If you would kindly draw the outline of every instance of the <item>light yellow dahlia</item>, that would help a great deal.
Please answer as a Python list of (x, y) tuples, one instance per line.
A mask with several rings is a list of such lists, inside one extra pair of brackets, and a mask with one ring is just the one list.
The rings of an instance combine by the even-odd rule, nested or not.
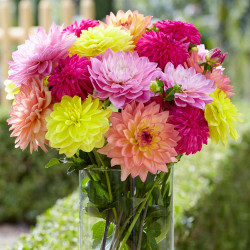
[(76, 54), (81, 57), (85, 56), (88, 58), (93, 57), (97, 55), (102, 54), (109, 48), (116, 52), (117, 51), (132, 51), (134, 47), (132, 39), (130, 32), (122, 29), (118, 27), (113, 27), (111, 26), (105, 27), (102, 25), (101, 25), (91, 28), (91, 27), (87, 30), (83, 30), (81, 36), (77, 40), (70, 50), (71, 51), (71, 55)]
[(101, 110), (101, 104), (98, 98), (93, 100), (89, 96), (82, 104), (81, 98), (77, 96), (71, 97), (67, 96), (63, 96), (61, 102), (54, 105), (52, 114), (46, 118), (48, 131), (45, 138), (49, 141), (51, 147), (60, 149), (60, 154), (64, 154), (68, 157), (72, 156), (80, 149), (86, 152), (90, 152), (94, 148), (101, 148), (104, 144), (104, 138), (103, 134), (109, 130), (109, 118), (112, 112), (110, 109)]
[(242, 114), (239, 114), (237, 109), (231, 101), (226, 96), (225, 92), (221, 91), (217, 88), (214, 93), (210, 95), (213, 99), (212, 103), (206, 105), (205, 110), (205, 117), (208, 123), (209, 129), (210, 138), (211, 138), (213, 142), (218, 143), (220, 140), (225, 146), (228, 141), (228, 134), (235, 140), (237, 140), (239, 136), (236, 130), (236, 122), (242, 120), (237, 117)]
[(14, 100), (15, 98), (15, 94), (20, 94), (20, 87), (17, 87), (16, 84), (15, 84), (10, 80), (6, 80), (4, 81), (5, 89), (6, 94), (7, 92), (6, 99), (9, 100)]
[(116, 27), (122, 27), (122, 29), (131, 31), (130, 32), (133, 37), (134, 43), (135, 45), (140, 37), (145, 33), (147, 28), (151, 25), (151, 20), (152, 16), (148, 16), (144, 17), (144, 15), (139, 13), (138, 11), (133, 11), (129, 10), (126, 12), (119, 10), (115, 16), (111, 11), (110, 15), (106, 15), (106, 21), (107, 25), (110, 25)]

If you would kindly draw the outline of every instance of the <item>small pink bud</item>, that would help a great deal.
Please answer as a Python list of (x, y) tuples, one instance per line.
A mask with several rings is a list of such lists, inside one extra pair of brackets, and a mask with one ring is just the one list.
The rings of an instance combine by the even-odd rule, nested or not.
[(228, 53), (224, 53), (223, 55), (222, 51), (217, 48), (213, 48), (215, 49), (210, 50), (206, 55), (205, 57), (207, 61), (207, 63), (213, 67), (217, 67), (221, 65), (222, 65), (223, 62)]

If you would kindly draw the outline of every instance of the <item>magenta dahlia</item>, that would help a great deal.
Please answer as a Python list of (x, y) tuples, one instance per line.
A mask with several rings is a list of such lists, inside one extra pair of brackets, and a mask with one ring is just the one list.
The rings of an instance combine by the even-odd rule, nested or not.
[(176, 105), (182, 107), (186, 107), (188, 104), (192, 106), (197, 108), (204, 109), (206, 104), (211, 103), (214, 99), (208, 95), (215, 91), (216, 87), (214, 81), (206, 78), (202, 73), (198, 73), (198, 75), (193, 67), (186, 69), (181, 65), (177, 65), (176, 69), (172, 63), (168, 63), (165, 68), (163, 76), (164, 83), (166, 88), (171, 88), (175, 85), (181, 85), (181, 93), (175, 93), (174, 99)]
[(71, 25), (66, 27), (63, 31), (64, 32), (72, 34), (72, 33), (76, 35), (74, 36), (80, 37), (82, 30), (88, 30), (89, 27), (94, 27), (99, 25), (99, 22), (95, 20), (87, 19), (86, 20), (82, 20), (78, 25), (77, 21), (73, 22), (75, 23)]
[(194, 154), (202, 149), (202, 144), (207, 144), (207, 140), (209, 136), (209, 128), (206, 120), (204, 116), (204, 111), (200, 109), (196, 108), (190, 106), (184, 107), (173, 106), (170, 110), (170, 117), (168, 121), (169, 123), (174, 125), (175, 130), (177, 130), (181, 139), (177, 142), (177, 146), (175, 147), (176, 151), (180, 154), (184, 154), (188, 155), (190, 154)]
[(39, 28), (36, 34), (30, 35), (29, 40), (26, 40), (25, 44), (19, 46), (17, 51), (13, 52), (12, 56), (13, 60), (9, 62), (11, 73), (8, 80), (11, 80), (18, 86), (30, 79), (30, 78), (35, 77), (41, 79), (45, 76), (50, 75), (53, 69), (57, 64), (60, 59), (66, 57), (69, 53), (69, 48), (73, 45), (75, 41), (75, 37), (72, 35), (62, 34), (60, 27), (53, 23), (50, 29), (48, 35), (43, 28)]
[(170, 36), (174, 39), (183, 43), (201, 44), (200, 43), (200, 39), (201, 35), (195, 26), (191, 23), (183, 22), (179, 21), (163, 20), (164, 21), (159, 21), (155, 23), (156, 27), (165, 34)]
[(135, 48), (139, 55), (142, 56), (148, 57), (151, 62), (156, 62), (162, 70), (168, 62), (172, 62), (176, 66), (184, 63), (187, 59), (189, 55), (187, 45), (180, 42), (172, 38), (166, 34), (162, 32), (150, 31), (152, 32), (147, 32), (139, 39)]
[(115, 52), (110, 49), (107, 49), (104, 54), (91, 59), (92, 65), (89, 69), (91, 77), (90, 78), (97, 93), (99, 98), (104, 99), (109, 98), (115, 107), (120, 108), (124, 108), (129, 103), (135, 100), (144, 103), (148, 101), (153, 94), (149, 89), (150, 87), (150, 82), (154, 80), (161, 75), (161, 70), (157, 68), (157, 64), (150, 62), (147, 57), (140, 57), (136, 52), (132, 53), (119, 51)]
[(89, 95), (93, 93), (93, 88), (92, 84), (90, 80), (90, 76), (88, 68), (92, 63), (85, 57), (79, 57), (76, 54), (71, 57), (67, 57), (59, 61), (59, 65), (54, 69), (51, 75), (48, 79), (49, 84), (47, 85), (50, 87), (52, 95), (58, 103), (60, 101), (63, 95), (67, 95), (72, 97), (74, 96), (78, 96), (84, 99)]

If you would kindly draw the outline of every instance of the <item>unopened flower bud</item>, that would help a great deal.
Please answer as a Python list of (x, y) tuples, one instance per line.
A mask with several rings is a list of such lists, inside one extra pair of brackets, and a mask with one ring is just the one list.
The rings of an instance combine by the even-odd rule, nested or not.
[(162, 93), (163, 87), (163, 81), (160, 81), (157, 77), (155, 81), (151, 81), (150, 86), (150, 91), (154, 92), (155, 93)]
[(224, 53), (223, 55), (222, 51), (217, 48), (215, 48), (211, 50), (206, 54), (205, 58), (206, 58), (208, 64), (213, 67), (217, 67), (221, 65), (222, 65), (223, 62), (228, 53)]

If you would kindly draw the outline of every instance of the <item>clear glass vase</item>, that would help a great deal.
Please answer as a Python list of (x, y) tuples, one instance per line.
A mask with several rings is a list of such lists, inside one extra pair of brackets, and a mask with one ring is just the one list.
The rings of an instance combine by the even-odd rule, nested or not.
[(94, 249), (115, 249), (129, 249), (133, 250), (146, 249), (174, 250), (174, 227), (173, 194), (173, 174), (174, 168), (171, 166), (168, 173), (159, 173), (156, 175), (149, 174), (144, 184), (138, 177), (133, 179), (129, 176), (126, 181), (121, 182), (121, 173), (119, 169), (96, 169), (92, 168), (79, 171), (79, 214), (80, 218), (79, 229), (79, 250)]

